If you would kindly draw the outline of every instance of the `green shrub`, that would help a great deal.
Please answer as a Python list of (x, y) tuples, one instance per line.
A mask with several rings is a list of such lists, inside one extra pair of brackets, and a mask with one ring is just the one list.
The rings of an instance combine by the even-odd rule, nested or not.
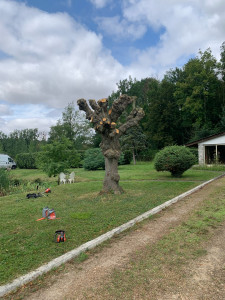
[(67, 168), (69, 167), (67, 163), (65, 162), (56, 162), (50, 161), (50, 162), (45, 164), (42, 169), (43, 169), (44, 172), (50, 177), (55, 177), (62, 172), (67, 172)]
[(5, 195), (6, 193), (9, 189), (10, 181), (9, 176), (9, 172), (6, 170), (2, 168), (0, 168), (0, 195)]
[(78, 168), (80, 165), (81, 157), (80, 159), (80, 154), (77, 150), (73, 149), (71, 150), (67, 150), (66, 152), (68, 156), (67, 155), (68, 164), (70, 168)]
[(85, 151), (84, 161), (83, 165), (84, 169), (89, 170), (105, 169), (105, 162), (104, 157), (100, 149), (98, 148), (92, 148)]
[(146, 149), (142, 151), (138, 154), (138, 160), (145, 161), (150, 161), (154, 160), (155, 156), (158, 151), (158, 150), (153, 149), (149, 148), (147, 149)]
[(68, 161), (63, 160), (63, 158), (62, 157), (62, 161), (54, 161), (53, 157), (52, 159), (51, 156), (51, 152), (49, 151), (41, 151), (37, 153), (37, 155), (36, 160), (38, 168), (42, 169), (49, 177), (53, 177), (57, 176), (60, 172), (67, 172), (65, 171), (69, 168)]
[(83, 161), (85, 154), (85, 150), (77, 150), (78, 154), (79, 153), (81, 161), (82, 159)]
[(195, 164), (196, 160), (195, 156), (191, 153), (190, 149), (189, 149), (184, 146), (168, 146), (163, 149), (156, 154), (154, 164), (156, 170), (159, 171), (169, 171), (173, 177), (179, 177), (187, 170), (193, 165)]
[(78, 152), (74, 149), (72, 144), (70, 140), (66, 138), (61, 139), (63, 140), (57, 141), (59, 140), (54, 140), (51, 144), (47, 144), (43, 146), (42, 147), (42, 151), (38, 152), (36, 160), (38, 168), (42, 169), (49, 177), (53, 176), (57, 176), (60, 172), (66, 172), (68, 168), (75, 167), (79, 167), (80, 163), (80, 156)]
[(189, 148), (191, 152), (195, 157), (195, 164), (198, 164), (198, 148)]
[[(65, 150), (66, 157), (62, 157), (62, 161), (54, 161), (55, 163), (57, 162), (61, 164), (63, 161), (64, 165), (66, 163), (67, 168), (76, 168), (80, 167), (80, 163), (81, 161), (79, 152), (77, 150), (73, 149), (74, 150)], [(43, 165), (43, 161), (46, 161), (46, 163), (48, 166), (50, 162), (51, 163), (53, 159), (49, 156), (52, 155), (48, 152), (50, 151), (41, 151), (36, 153), (35, 152), (35, 157), (36, 165), (38, 166)]]
[[(89, 170), (105, 169), (105, 161), (104, 157), (100, 148), (91, 148), (85, 151), (85, 152), (83, 164), (84, 169)], [(119, 165), (131, 164), (130, 163), (132, 159), (132, 152), (128, 150), (122, 152), (118, 162)]]
[(16, 155), (16, 160), (17, 166), (21, 169), (33, 169), (37, 168), (36, 166), (35, 153), (20, 153)]

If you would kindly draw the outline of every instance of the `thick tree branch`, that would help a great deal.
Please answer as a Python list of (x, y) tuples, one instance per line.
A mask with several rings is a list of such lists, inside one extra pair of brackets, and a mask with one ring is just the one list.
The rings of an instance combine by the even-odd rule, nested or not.
[(93, 110), (97, 112), (95, 113), (99, 113), (101, 110), (100, 106), (97, 104), (95, 100), (91, 99), (90, 98), (89, 103), (90, 105)]
[(126, 131), (128, 129), (131, 127), (138, 125), (138, 123), (144, 116), (145, 115), (143, 109), (141, 108), (136, 108), (134, 109), (133, 109), (127, 118), (127, 122), (123, 124), (116, 130), (120, 131), (118, 132), (119, 136), (123, 135)]
[(93, 118), (94, 113), (89, 107), (85, 99), (79, 99), (77, 102), (78, 105), (80, 110), (83, 110), (86, 114), (86, 119), (91, 120), (91, 118)]
[(128, 105), (132, 103), (134, 99), (134, 97), (132, 97), (125, 95), (121, 95), (115, 102), (114, 100), (111, 110), (109, 112), (111, 119), (111, 121), (116, 122)]

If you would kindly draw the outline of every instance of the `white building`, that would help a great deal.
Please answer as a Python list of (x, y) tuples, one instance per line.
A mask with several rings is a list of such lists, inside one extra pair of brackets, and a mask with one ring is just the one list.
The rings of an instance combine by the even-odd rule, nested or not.
[(216, 134), (187, 144), (184, 146), (191, 147), (198, 147), (198, 156), (199, 164), (207, 164), (220, 163), (225, 164), (225, 132), (221, 132), (223, 133)]

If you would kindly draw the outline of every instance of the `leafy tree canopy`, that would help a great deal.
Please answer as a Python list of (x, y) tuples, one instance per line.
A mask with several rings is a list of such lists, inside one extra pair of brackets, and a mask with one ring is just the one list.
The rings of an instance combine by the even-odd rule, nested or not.
[(85, 118), (84, 114), (82, 112), (75, 110), (75, 106), (73, 102), (69, 103), (62, 114), (62, 119), (58, 120), (57, 124), (51, 127), (49, 135), (49, 141), (51, 142), (55, 140), (61, 141), (65, 137), (69, 139), (73, 144), (76, 149), (81, 149), (85, 148), (92, 143), (92, 138), (94, 134), (89, 122)]
[[(53, 176), (57, 176), (60, 172), (65, 172), (71, 165), (71, 159), (76, 160), (77, 160), (77, 164), (79, 164), (79, 155), (75, 150), (73, 150), (73, 147), (72, 143), (68, 138), (64, 137), (60, 141), (56, 140), (49, 144), (42, 146), (42, 150), (39, 154), (38, 158), (37, 159), (37, 163), (38, 167), (48, 174), (49, 177)], [(68, 150), (72, 150), (72, 155), (68, 155)], [(76, 164), (75, 161), (72, 163)]]

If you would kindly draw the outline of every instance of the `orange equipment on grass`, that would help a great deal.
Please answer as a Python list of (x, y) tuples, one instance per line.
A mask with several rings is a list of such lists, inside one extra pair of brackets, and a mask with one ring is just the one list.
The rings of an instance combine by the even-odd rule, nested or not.
[(65, 232), (64, 230), (57, 230), (55, 233), (54, 241), (57, 243), (64, 242), (66, 241)]

